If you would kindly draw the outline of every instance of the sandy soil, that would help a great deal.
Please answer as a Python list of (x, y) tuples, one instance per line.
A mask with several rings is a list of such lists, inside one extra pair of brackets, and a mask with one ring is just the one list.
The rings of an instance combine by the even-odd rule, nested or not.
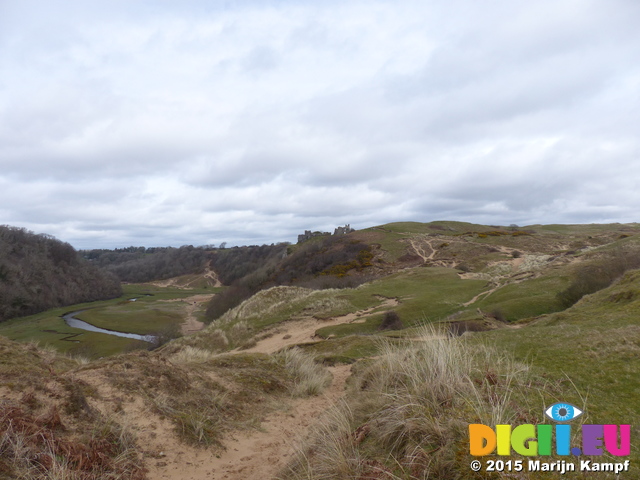
[[(209, 450), (193, 448), (177, 442), (171, 430), (171, 426), (157, 419), (150, 423), (147, 417), (148, 425), (138, 432), (142, 445), (147, 445), (146, 454), (149, 480), (267, 480), (284, 467), (294, 452), (297, 445), (322, 413), (337, 402), (343, 396), (346, 381), (350, 374), (351, 368), (348, 364), (328, 368), (333, 376), (332, 383), (322, 395), (301, 399), (294, 399), (280, 410), (270, 415), (262, 422), (261, 430), (237, 432), (225, 441), (226, 450), (217, 456)], [(314, 336), (317, 329), (324, 326), (352, 322), (364, 321), (366, 317), (379, 309), (398, 305), (397, 299), (385, 299), (380, 306), (325, 320), (310, 318), (283, 323), (273, 330), (273, 335), (260, 341), (252, 348), (241, 352), (273, 353), (287, 346), (301, 343), (319, 341)], [(136, 415), (144, 415), (143, 411)]]
[[(318, 420), (321, 414), (337, 402), (344, 394), (345, 384), (351, 373), (351, 365), (328, 367), (333, 377), (331, 385), (321, 395), (298, 399), (283, 399), (281, 407), (264, 419), (259, 430), (235, 431), (224, 440), (225, 451), (193, 447), (182, 443), (177, 437), (172, 423), (153, 412), (141, 398), (129, 396), (113, 388), (101, 372), (88, 370), (81, 373), (81, 378), (91, 384), (99, 393), (96, 405), (105, 415), (114, 414), (114, 404), (119, 406), (118, 420), (130, 427), (135, 433), (144, 458), (149, 480), (268, 480), (284, 468), (309, 430)], [(276, 328), (273, 335), (257, 343), (249, 352), (273, 353), (289, 345), (319, 340), (313, 337), (316, 329), (323, 326), (362, 321), (375, 312), (398, 304), (397, 299), (385, 299), (380, 306), (325, 320), (310, 318), (283, 323)], [(212, 295), (196, 295), (183, 299), (169, 300), (184, 302), (187, 319), (183, 327), (187, 333), (201, 327), (195, 319), (195, 313)]]
[[(175, 288), (184, 289), (192, 288), (192, 284), (200, 280), (197, 278), (191, 281), (192, 282), (183, 283), (183, 276), (179, 276), (168, 279), (151, 282), (149, 283), (156, 286), (165, 288), (170, 286)], [(201, 276), (210, 280), (213, 287), (218, 287), (223, 286), (219, 279), (215, 271), (209, 265), (205, 268), (205, 272)]]
[(316, 342), (322, 340), (314, 334), (319, 328), (347, 323), (357, 323), (364, 322), (369, 315), (382, 308), (389, 308), (398, 305), (398, 300), (394, 298), (385, 298), (381, 305), (342, 316), (335, 317), (324, 320), (319, 320), (312, 317), (281, 323), (271, 331), (272, 335), (258, 342), (254, 347), (242, 351), (247, 352), (273, 353), (287, 346), (299, 344)]
[(200, 295), (196, 295), (182, 299), (186, 304), (185, 308), (186, 318), (185, 322), (181, 326), (181, 331), (184, 336), (202, 330), (206, 324), (197, 320), (196, 317), (195, 312), (200, 309), (211, 300), (214, 294), (202, 294)]
[(263, 480), (271, 478), (284, 467), (293, 454), (302, 434), (317, 421), (319, 415), (336, 402), (344, 393), (345, 382), (350, 374), (350, 366), (343, 365), (328, 368), (333, 375), (332, 384), (323, 395), (301, 399), (292, 400), (290, 406), (269, 416), (264, 420), (261, 431), (236, 432), (234, 436), (225, 442), (227, 450), (218, 456), (207, 450), (191, 448), (178, 443), (167, 430), (168, 426), (157, 420), (150, 422), (146, 428), (148, 479), (153, 480)]

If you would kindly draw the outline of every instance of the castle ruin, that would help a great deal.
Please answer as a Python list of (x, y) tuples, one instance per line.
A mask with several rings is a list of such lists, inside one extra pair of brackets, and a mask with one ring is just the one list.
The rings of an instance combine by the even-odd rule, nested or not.
[[(301, 243), (310, 239), (317, 236), (329, 236), (332, 234), (329, 232), (323, 232), (317, 231), (313, 232), (309, 230), (305, 230), (304, 234), (298, 235), (298, 239), (297, 243)], [(347, 224), (344, 226), (340, 226), (335, 229), (333, 235), (342, 235), (347, 234), (355, 230), (349, 226), (351, 224)]]

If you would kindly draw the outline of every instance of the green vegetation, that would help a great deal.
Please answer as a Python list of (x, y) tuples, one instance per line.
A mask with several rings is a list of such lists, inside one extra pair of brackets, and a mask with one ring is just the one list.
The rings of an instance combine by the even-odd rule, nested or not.
[[(221, 448), (232, 430), (258, 428), (264, 416), (296, 397), (321, 394), (331, 380), (324, 365), (353, 364), (347, 395), (315, 428), (281, 477), (286, 479), (355, 478), (423, 479), (506, 478), (470, 473), (467, 437), (468, 423), (544, 423), (543, 408), (557, 401), (571, 402), (586, 411), (578, 422), (632, 424), (635, 439), (639, 431), (640, 291), (640, 225), (484, 226), (457, 222), (405, 223), (380, 226), (338, 237), (317, 237), (296, 246), (278, 245), (208, 251), (202, 272), (191, 271), (163, 283), (126, 285), (120, 298), (72, 305), (1, 323), (0, 333), (23, 343), (18, 344), (0, 337), (0, 388), (9, 414), (0, 415), (0, 478), (40, 478), (24, 458), (50, 458), (51, 466), (81, 478), (74, 448), (50, 447), (35, 440), (34, 434), (56, 439), (54, 445), (71, 445), (79, 438), (98, 457), (103, 477), (141, 480), (135, 438), (123, 424), (128, 411), (143, 408), (148, 415), (170, 422), (181, 441), (200, 447)], [(204, 304), (188, 297), (219, 293), (216, 316), (209, 313), (210, 324), (200, 332), (175, 339), (158, 348), (142, 342), (76, 330), (66, 326), (60, 316), (68, 311), (85, 310), (77, 316), (102, 328), (145, 334), (174, 329), (189, 315), (204, 320)], [(636, 465), (629, 478), (638, 478), (639, 452), (633, 450), (631, 459)], [(279, 353), (250, 353), (275, 344)], [(10, 430), (16, 424), (36, 425), (35, 430)], [(213, 288), (216, 276), (232, 286)], [(103, 451), (105, 438), (119, 447)], [(155, 252), (125, 252), (151, 258)], [(0, 285), (9, 274), (0, 267)], [(118, 411), (113, 418), (97, 411)]]
[(487, 312), (501, 311), (505, 320), (512, 322), (518, 320), (559, 311), (564, 308), (558, 297), (559, 292), (568, 284), (568, 277), (556, 274), (543, 276), (518, 283), (509, 284), (499, 289), (487, 297), (483, 297), (473, 306)]
[(322, 341), (300, 345), (303, 350), (310, 353), (315, 356), (318, 360), (327, 365), (344, 364), (351, 364), (365, 358), (377, 355), (380, 349), (380, 342), (378, 337), (367, 335), (352, 335), (333, 339), (326, 341)]
[(141, 302), (131, 302), (133, 305), (122, 305), (108, 306), (104, 308), (86, 310), (74, 316), (97, 327), (121, 332), (145, 335), (164, 330), (171, 325), (182, 323), (183, 319), (181, 306), (177, 304), (169, 304), (161, 309), (153, 305), (149, 306)]
[[(429, 478), (456, 479), (488, 478), (486, 472), (475, 474), (468, 469), (472, 459), (468, 452), (468, 423), (482, 423), (489, 425), (537, 421), (540, 411), (561, 391), (544, 379), (531, 374), (527, 366), (496, 350), (454, 339), (448, 339), (432, 328), (421, 331), (422, 342), (380, 342), (378, 358), (357, 369), (346, 402), (337, 405), (327, 413), (314, 428), (308, 441), (298, 449), (298, 453), (279, 478), (291, 480), (303, 479), (376, 478), (404, 479)], [(534, 478), (554, 478), (538, 476)]]
[[(401, 303), (394, 309), (404, 320), (406, 326), (418, 325), (427, 321), (440, 321), (463, 308), (463, 303), (470, 300), (485, 289), (486, 282), (481, 280), (462, 280), (455, 270), (443, 268), (413, 268), (364, 285), (356, 289), (349, 289), (341, 292), (340, 297), (353, 306), (351, 311), (371, 307), (380, 303), (380, 298), (395, 298)], [(340, 325), (319, 329), (318, 334), (325, 337), (332, 335), (341, 336), (357, 333), (372, 333), (377, 331), (382, 321), (382, 314), (375, 317), (369, 317), (365, 322)]]
[(215, 292), (221, 290), (208, 288), (187, 290), (175, 288), (164, 288), (151, 285), (123, 285), (124, 294), (119, 298), (103, 301), (78, 304), (49, 310), (35, 315), (13, 319), (0, 324), (0, 334), (17, 341), (37, 341), (45, 345), (51, 345), (61, 352), (84, 357), (97, 358), (137, 349), (150, 347), (150, 343), (69, 327), (61, 317), (68, 312), (84, 311), (76, 317), (98, 327), (128, 333), (162, 335), (176, 331), (178, 326), (184, 321), (184, 302), (175, 301), (198, 294)]
[(640, 406), (637, 400), (640, 394), (637, 372), (640, 350), (640, 271), (631, 271), (611, 287), (584, 298), (571, 308), (560, 313), (544, 316), (525, 328), (497, 330), (485, 333), (478, 337), (495, 343), (499, 348), (510, 351), (519, 359), (530, 361), (534, 367), (559, 380), (572, 381), (577, 391), (564, 401), (579, 403), (578, 393), (588, 399), (589, 407), (589, 422), (634, 423), (631, 419), (640, 417)]

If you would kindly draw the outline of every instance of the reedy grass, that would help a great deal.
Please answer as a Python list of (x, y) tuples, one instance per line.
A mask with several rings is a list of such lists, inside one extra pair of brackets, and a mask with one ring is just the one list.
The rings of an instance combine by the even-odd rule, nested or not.
[(178, 364), (203, 363), (212, 359), (215, 355), (214, 353), (208, 350), (187, 345), (174, 354), (170, 358), (171, 362)]
[(34, 422), (20, 410), (14, 408), (4, 419), (0, 436), (0, 478), (9, 478), (23, 480), (143, 480), (145, 471), (138, 455), (135, 436), (129, 428), (118, 423), (113, 417), (100, 417), (91, 430), (79, 437), (70, 437), (59, 431), (53, 431), (38, 423), (38, 418)]
[(303, 396), (316, 395), (322, 392), (331, 382), (331, 375), (324, 367), (315, 362), (315, 357), (304, 352), (298, 348), (294, 348), (275, 355), (284, 360), (285, 369), (293, 378), (293, 385), (290, 389), (293, 396)]
[[(428, 478), (436, 479), (483, 478), (470, 476), (467, 436), (469, 423), (499, 424), (524, 422), (531, 418), (532, 412), (541, 409), (540, 398), (523, 389), (534, 386), (528, 367), (485, 345), (471, 345), (461, 338), (449, 338), (427, 325), (420, 336), (422, 340), (401, 343), (380, 339), (380, 356), (356, 369), (354, 387), (348, 398), (325, 415), (280, 478), (290, 480), (335, 480), (347, 478), (397, 478), (405, 479)], [(530, 405), (526, 397), (533, 397), (535, 405)]]

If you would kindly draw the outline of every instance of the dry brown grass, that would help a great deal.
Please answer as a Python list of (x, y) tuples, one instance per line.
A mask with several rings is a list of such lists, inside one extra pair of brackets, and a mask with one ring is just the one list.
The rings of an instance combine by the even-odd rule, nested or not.
[(121, 480), (140, 480), (144, 478), (145, 473), (138, 455), (135, 438), (130, 431), (109, 418), (97, 417), (91, 427), (81, 434), (70, 434), (54, 406), (48, 414), (36, 417), (30, 414), (20, 407), (4, 405), (0, 414), (0, 478), (11, 478), (27, 480), (45, 479), (56, 480), (96, 480), (100, 479)]
[(274, 356), (276, 359), (281, 358), (287, 371), (293, 378), (293, 385), (290, 389), (293, 396), (303, 396), (316, 395), (322, 392), (331, 382), (331, 376), (327, 369), (316, 362), (314, 357), (304, 352), (298, 348), (293, 348), (285, 351)]
[(485, 346), (470, 346), (460, 338), (449, 338), (431, 329), (425, 329), (421, 336), (425, 341), (402, 344), (383, 341), (380, 346), (381, 356), (356, 367), (354, 389), (346, 401), (330, 411), (315, 429), (281, 478), (289, 480), (321, 480), (350, 478), (423, 479), (476, 478), (459, 475), (469, 474), (468, 464), (472, 459), (466, 450), (467, 425), (472, 422), (493, 425), (500, 423), (516, 423), (531, 419), (531, 412), (540, 408), (536, 398), (531, 406), (525, 402), (525, 390), (531, 396), (530, 388), (536, 388), (527, 367)]

